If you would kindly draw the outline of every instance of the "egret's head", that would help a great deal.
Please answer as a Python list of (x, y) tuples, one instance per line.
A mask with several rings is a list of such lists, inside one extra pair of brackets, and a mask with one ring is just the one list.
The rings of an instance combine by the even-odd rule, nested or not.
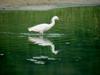
[(57, 16), (53, 16), (53, 19), (58, 20), (59, 20), (59, 17)]

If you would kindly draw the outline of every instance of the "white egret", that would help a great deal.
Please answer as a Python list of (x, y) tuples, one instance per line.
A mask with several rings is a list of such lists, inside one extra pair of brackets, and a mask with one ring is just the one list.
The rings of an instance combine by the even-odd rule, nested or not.
[(36, 25), (37, 26), (30, 27), (29, 26), (28, 31), (38, 32), (43, 35), (44, 32), (47, 31), (52, 28), (55, 24), (55, 20), (59, 20), (59, 17), (57, 16), (53, 16), (52, 20), (51, 18), (51, 23), (49, 24), (45, 23)]

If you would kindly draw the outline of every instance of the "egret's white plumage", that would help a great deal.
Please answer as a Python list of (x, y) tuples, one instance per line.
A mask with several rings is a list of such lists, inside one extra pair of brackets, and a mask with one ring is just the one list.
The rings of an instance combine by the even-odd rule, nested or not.
[(47, 31), (55, 25), (55, 20), (59, 20), (58, 16), (53, 16), (52, 20), (51, 18), (51, 23), (49, 24), (45, 23), (36, 25), (37, 26), (30, 27), (29, 26), (28, 31), (40, 32), (38, 33), (42, 34), (46, 31)]

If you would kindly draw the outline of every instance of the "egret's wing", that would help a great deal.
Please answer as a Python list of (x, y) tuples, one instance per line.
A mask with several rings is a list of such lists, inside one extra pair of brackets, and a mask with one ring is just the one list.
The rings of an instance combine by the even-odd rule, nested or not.
[(48, 24), (47, 24), (43, 23), (45, 24), (40, 24), (32, 27), (30, 28), (34, 31), (40, 31), (45, 30), (48, 26)]

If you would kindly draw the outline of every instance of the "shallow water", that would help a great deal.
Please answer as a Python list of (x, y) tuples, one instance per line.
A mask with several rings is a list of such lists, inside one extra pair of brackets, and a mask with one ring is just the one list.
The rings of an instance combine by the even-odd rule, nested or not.
[[(46, 11), (1, 11), (0, 14), (0, 75), (49, 75), (96, 75), (99, 73), (100, 53), (100, 39), (99, 20), (100, 16), (99, 15), (99, 7), (85, 7), (81, 8), (67, 8), (54, 10)], [(37, 33), (29, 32), (28, 33), (27, 28), (33, 25), (44, 22), (49, 22), (51, 18), (54, 15), (58, 15), (60, 19), (52, 29), (44, 34), (45, 35), (41, 36)]]

